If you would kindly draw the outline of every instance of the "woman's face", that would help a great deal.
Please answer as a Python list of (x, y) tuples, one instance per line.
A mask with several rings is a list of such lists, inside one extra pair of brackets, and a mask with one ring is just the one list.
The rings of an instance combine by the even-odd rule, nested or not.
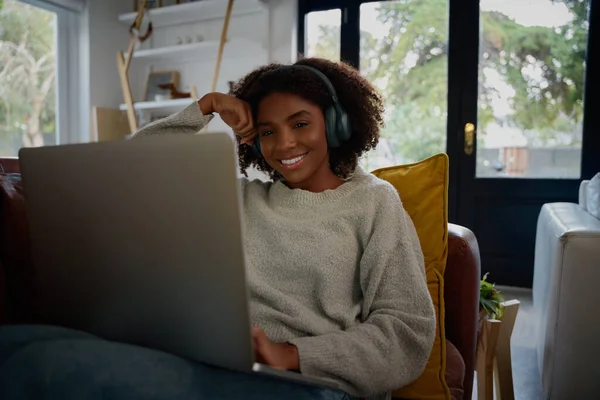
[(290, 187), (313, 191), (323, 191), (325, 182), (331, 182), (332, 178), (336, 178), (329, 166), (329, 157), (323, 112), (320, 107), (296, 95), (285, 93), (273, 93), (263, 99), (259, 104), (257, 118), (257, 126), (262, 153), (267, 163), (284, 177), (286, 184)]

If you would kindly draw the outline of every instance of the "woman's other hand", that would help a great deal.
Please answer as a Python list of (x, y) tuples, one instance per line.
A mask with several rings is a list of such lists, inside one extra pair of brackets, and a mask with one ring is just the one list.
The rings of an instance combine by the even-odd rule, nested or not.
[(252, 334), (257, 361), (258, 362), (278, 369), (287, 370), (299, 370), (299, 358), (297, 348), (293, 345), (286, 343), (280, 343), (271, 341), (262, 329), (257, 327), (252, 327)]
[(214, 92), (204, 95), (198, 102), (201, 112), (205, 115), (212, 113), (218, 113), (224, 122), (233, 129), (234, 133), (242, 138), (241, 143), (251, 143), (256, 134), (250, 105), (242, 100), (226, 94)]

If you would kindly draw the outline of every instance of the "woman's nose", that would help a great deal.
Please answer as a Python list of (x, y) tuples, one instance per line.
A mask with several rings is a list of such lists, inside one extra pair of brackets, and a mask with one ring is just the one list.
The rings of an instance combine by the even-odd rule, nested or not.
[(277, 146), (281, 149), (287, 149), (292, 148), (296, 146), (296, 138), (294, 133), (292, 129), (286, 128), (279, 131), (277, 137)]

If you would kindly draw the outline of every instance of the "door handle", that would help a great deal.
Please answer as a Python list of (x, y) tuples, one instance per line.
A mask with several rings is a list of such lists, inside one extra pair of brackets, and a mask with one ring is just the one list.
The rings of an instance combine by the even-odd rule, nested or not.
[(472, 123), (466, 123), (464, 127), (464, 152), (466, 155), (470, 155), (473, 153), (474, 147), (475, 136), (476, 132), (475, 125)]

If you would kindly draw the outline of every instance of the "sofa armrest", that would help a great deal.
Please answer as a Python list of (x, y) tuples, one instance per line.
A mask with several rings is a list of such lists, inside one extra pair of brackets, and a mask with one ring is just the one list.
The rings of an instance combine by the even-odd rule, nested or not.
[(585, 211), (587, 211), (587, 193), (590, 180), (582, 180), (580, 184), (579, 192), (578, 196), (579, 202), (579, 206)]
[(473, 232), (466, 228), (455, 224), (449, 224), (448, 231), (448, 255), (444, 278), (445, 322), (446, 336), (456, 347), (463, 358), (466, 369), (463, 388), (465, 393), (463, 399), (467, 400), (471, 398), (475, 366), (479, 304), (479, 291), (481, 275), (480, 257), (478, 244)]
[(0, 158), (0, 173), (20, 173), (20, 167), (19, 160), (20, 159), (16, 158), (4, 157), (6, 158)]
[[(3, 266), (0, 263), (0, 326), (6, 321), (8, 317), (8, 313), (7, 309), (8, 305), (8, 288), (7, 277)], [(20, 167), (18, 158), (0, 158), (0, 173), (17, 173), (20, 171)]]

